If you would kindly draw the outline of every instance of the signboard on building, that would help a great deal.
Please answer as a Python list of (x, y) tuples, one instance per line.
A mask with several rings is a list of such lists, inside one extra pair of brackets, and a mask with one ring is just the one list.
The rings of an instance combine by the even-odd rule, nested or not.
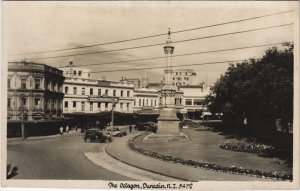
[(108, 81), (98, 81), (100, 80), (97, 81), (98, 85), (103, 86), (110, 86), (110, 82)]
[(118, 102), (118, 98), (116, 97), (111, 97), (95, 96), (89, 96), (89, 102), (98, 102), (109, 103), (116, 102), (114, 103)]

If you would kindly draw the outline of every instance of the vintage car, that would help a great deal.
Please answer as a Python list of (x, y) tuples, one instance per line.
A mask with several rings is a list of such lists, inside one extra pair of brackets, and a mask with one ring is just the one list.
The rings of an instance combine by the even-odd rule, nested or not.
[(108, 132), (113, 136), (116, 137), (121, 137), (125, 135), (127, 135), (126, 131), (122, 130), (119, 129), (121, 128), (115, 127), (111, 128), (113, 127), (109, 127), (105, 130)]
[(92, 129), (85, 131), (84, 140), (86, 142), (103, 142), (108, 143), (112, 141), (112, 137), (111, 137), (110, 133), (106, 132), (107, 131), (103, 131)]
[(156, 133), (157, 129), (157, 124), (153, 122), (146, 122), (142, 123), (138, 123), (135, 125), (135, 129), (141, 131), (146, 131)]

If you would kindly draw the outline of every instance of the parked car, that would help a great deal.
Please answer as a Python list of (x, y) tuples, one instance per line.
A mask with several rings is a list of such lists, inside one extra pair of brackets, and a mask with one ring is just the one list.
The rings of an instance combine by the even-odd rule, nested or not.
[(127, 135), (127, 131), (119, 127), (114, 127), (113, 129), (116, 131), (121, 131), (122, 136), (126, 136)]
[(112, 137), (111, 136), (108, 132), (92, 129), (85, 131), (84, 140), (86, 142), (103, 142), (107, 143), (112, 141)]
[(146, 122), (142, 123), (138, 123), (135, 125), (135, 129), (141, 131), (146, 131), (156, 133), (157, 129), (157, 124), (153, 122)]
[(112, 128), (110, 127), (105, 130), (110, 133), (112, 136), (117, 137), (122, 137), (124, 135), (124, 131), (123, 133), (119, 128), (115, 127)]

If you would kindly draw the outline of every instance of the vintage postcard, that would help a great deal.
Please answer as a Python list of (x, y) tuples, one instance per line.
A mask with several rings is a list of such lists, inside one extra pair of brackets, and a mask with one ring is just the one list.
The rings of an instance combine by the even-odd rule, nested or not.
[(123, 2), (71, 1), (6, 1), (2, 3), (1, 144), (1, 186), (5, 188), (60, 188), (131, 190), (230, 190), (299, 189), (299, 1), (270, 1), (266, 2), (248, 1), (199, 1)]

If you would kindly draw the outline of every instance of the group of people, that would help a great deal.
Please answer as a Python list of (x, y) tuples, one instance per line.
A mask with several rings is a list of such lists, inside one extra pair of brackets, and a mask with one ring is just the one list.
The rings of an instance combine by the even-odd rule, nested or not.
[[(59, 129), (60, 136), (61, 134), (62, 136), (64, 132), (64, 128), (62, 125)], [(70, 128), (68, 127), (70, 126), (66, 125), (65, 130), (66, 133), (69, 133)], [(75, 127), (74, 127), (77, 132), (78, 128), (76, 124)]]

